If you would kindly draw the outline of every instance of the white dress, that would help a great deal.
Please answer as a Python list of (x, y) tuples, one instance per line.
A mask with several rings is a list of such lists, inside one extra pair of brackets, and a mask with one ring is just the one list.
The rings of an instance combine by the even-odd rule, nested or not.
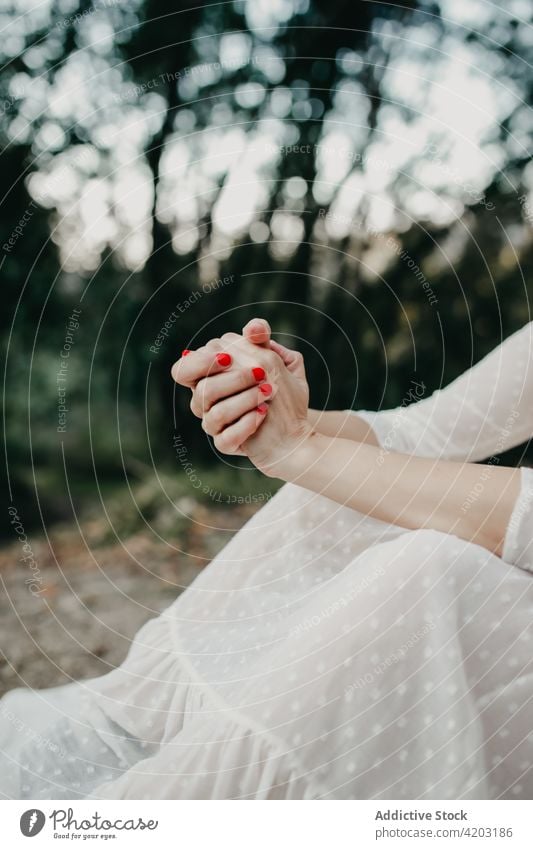
[[(409, 531), (374, 520), (294, 485), (287, 485), (253, 517), (192, 584), (163, 614), (147, 623), (137, 635), (122, 666), (102, 677), (44, 691), (13, 690), (0, 701), (0, 791), (5, 798), (337, 799), (370, 798), (420, 799), (533, 798), (533, 472), (523, 467), (521, 492), (509, 525), (502, 559), (454, 536), (430, 530)], [(376, 413), (363, 412), (384, 448), (425, 456), (480, 460), (533, 436), (533, 324), (528, 324), (447, 388), (406, 408)]]

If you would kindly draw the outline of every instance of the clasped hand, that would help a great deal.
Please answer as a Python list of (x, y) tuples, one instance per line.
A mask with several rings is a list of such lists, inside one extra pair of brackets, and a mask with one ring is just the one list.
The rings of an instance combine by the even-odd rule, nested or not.
[(228, 333), (209, 342), (203, 347), (194, 351), (184, 351), (181, 357), (172, 367), (172, 378), (179, 384), (192, 390), (191, 410), (202, 422), (203, 429), (211, 436), (217, 449), (223, 454), (247, 456), (256, 467), (270, 477), (285, 477), (284, 471), (312, 431), (308, 418), (309, 391), (301, 354), (286, 348), (270, 338), (270, 326), (263, 319), (255, 319), (243, 329), (243, 335)]

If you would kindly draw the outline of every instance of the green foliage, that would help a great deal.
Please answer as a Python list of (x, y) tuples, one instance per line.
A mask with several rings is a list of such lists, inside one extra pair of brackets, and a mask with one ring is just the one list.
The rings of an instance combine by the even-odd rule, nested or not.
[[(0, 218), (4, 244), (14, 241), (2, 254), (3, 309), (0, 313), (1, 345), (7, 361), (5, 409), (10, 481), (14, 496), (31, 515), (63, 516), (69, 508), (67, 480), (73, 475), (77, 492), (94, 492), (97, 481), (120, 481), (136, 461), (167, 475), (177, 474), (173, 440), (179, 432), (202, 469), (217, 463), (189, 409), (186, 392), (175, 392), (168, 371), (183, 347), (196, 347), (229, 329), (238, 330), (254, 315), (266, 316), (280, 340), (305, 352), (314, 406), (376, 408), (400, 403), (413, 377), (434, 389), (450, 380), (530, 318), (528, 297), (533, 259), (529, 226), (520, 198), (530, 185), (530, 47), (510, 9), (492, 8), (473, 30), (452, 25), (436, 3), (303, 2), (288, 0), (278, 18), (253, 2), (196, 3), (187, 11), (166, 0), (143, 0), (127, 5), (73, 2), (67, 15), (60, 4), (23, 14), (4, 12), (9, 34), (2, 45), (0, 135), (3, 141)], [(337, 232), (325, 222), (367, 174), (365, 158), (375, 153), (395, 121), (405, 135), (433, 108), (421, 90), (431, 65), (456, 48), (468, 50), (481, 76), (493, 73), (508, 94), (478, 152), (496, 163), (477, 199), (443, 167), (441, 195), (458, 212), (443, 223), (430, 213), (413, 214), (412, 198), (430, 158), (419, 151), (392, 176), (387, 189), (395, 214), (379, 234), (372, 219), (373, 188), (366, 185), (349, 227)], [(255, 185), (249, 167), (235, 187), (236, 161), (226, 151), (242, 143), (241, 165), (250, 147), (260, 148), (275, 130), (279, 154), (258, 167)], [(353, 156), (340, 179), (325, 178), (320, 147), (340, 129)], [(58, 430), (58, 370), (71, 314), (81, 310), (68, 359), (66, 430)], [(448, 128), (435, 121), (427, 140), (446, 154), (462, 135), (450, 113)], [(398, 92), (392, 71), (406, 61), (419, 71), (419, 84)], [(164, 338), (160, 335), (173, 311), (178, 314)], [(39, 189), (42, 175), (51, 177), (52, 189)], [(241, 228), (228, 225), (247, 208)], [(141, 502), (149, 514), (152, 494)], [(423, 278), (436, 298), (431, 304)], [(133, 193), (134, 178), (143, 185)]]

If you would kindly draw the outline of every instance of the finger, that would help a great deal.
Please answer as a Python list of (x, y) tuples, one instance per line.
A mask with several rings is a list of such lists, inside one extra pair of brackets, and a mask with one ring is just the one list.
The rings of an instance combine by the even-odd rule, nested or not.
[(213, 338), (206, 343), (205, 348), (211, 351), (219, 351), (223, 350), (222, 340), (218, 338)]
[(235, 423), (227, 428), (213, 440), (216, 447), (222, 454), (234, 454), (241, 453), (241, 446), (253, 435), (264, 420), (269, 408), (267, 404), (262, 404), (245, 415)]
[(191, 352), (177, 360), (172, 367), (171, 374), (174, 381), (180, 385), (191, 388), (201, 379), (207, 376), (221, 372), (230, 367), (232, 362), (232, 358), (230, 354), (226, 352), (218, 352), (202, 348), (196, 351)]
[(272, 399), (274, 392), (274, 387), (270, 384), (265, 383), (258, 387), (253, 387), (219, 402), (212, 407), (204, 416), (202, 420), (202, 429), (211, 436), (217, 436), (226, 428), (232, 425), (245, 415), (256, 408), (266, 400)]
[(193, 390), (190, 406), (193, 414), (201, 418), (213, 405), (227, 397), (238, 394), (248, 388), (256, 385), (266, 378), (266, 373), (261, 367), (247, 368), (233, 368), (222, 373), (203, 378), (198, 382)]
[(273, 340), (271, 340), (270, 346), (273, 351), (279, 355), (288, 369), (293, 371), (303, 365), (303, 359), (302, 355), (299, 351), (295, 351), (288, 348)]
[(232, 332), (228, 332), (223, 334), (221, 338), (221, 342), (231, 345), (237, 343), (242, 340), (242, 335)]
[(253, 319), (247, 323), (243, 329), (243, 335), (246, 339), (254, 344), (268, 347), (271, 336), (271, 329), (269, 323), (263, 319)]

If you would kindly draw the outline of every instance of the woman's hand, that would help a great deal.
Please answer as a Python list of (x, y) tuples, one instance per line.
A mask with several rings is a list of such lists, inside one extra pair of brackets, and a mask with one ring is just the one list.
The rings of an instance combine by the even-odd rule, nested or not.
[[(336, 420), (326, 432), (320, 432), (317, 421), (308, 422), (308, 389), (301, 356), (269, 341), (266, 334), (260, 332), (255, 344), (231, 333), (189, 356), (183, 357), (172, 367), (174, 380), (193, 389), (193, 405), (200, 413), (206, 404), (211, 412), (230, 395), (233, 384), (218, 381), (223, 397), (217, 401), (209, 395), (209, 376), (202, 387), (200, 382), (209, 374), (230, 379), (232, 354), (236, 355), (235, 366), (250, 368), (250, 356), (256, 367), (263, 368), (273, 391), (267, 414), (262, 413), (262, 425), (257, 429), (257, 408), (251, 409), (235, 422), (235, 407), (221, 407), (215, 443), (222, 453), (244, 453), (267, 475), (295, 482), (300, 486), (383, 522), (409, 528), (430, 528), (474, 542), (500, 555), (510, 517), (520, 491), (520, 470), (430, 459), (387, 451), (383, 453), (371, 431), (368, 439), (368, 428), (355, 435)], [(466, 513), (462, 507), (478, 489), (480, 478), (483, 482), (479, 496)], [(247, 403), (254, 403), (258, 399), (250, 394)]]
[[(232, 356), (233, 369), (224, 374), (202, 379), (193, 391), (192, 410), (203, 410), (202, 426), (206, 432), (213, 436), (215, 445), (220, 452), (226, 454), (246, 454), (259, 469), (269, 476), (283, 477), (284, 469), (294, 451), (313, 430), (308, 422), (308, 405), (309, 393), (302, 356), (272, 341), (270, 349), (258, 348), (237, 334), (226, 334), (221, 341)], [(234, 388), (240, 380), (246, 381), (251, 370), (250, 362), (257, 362), (267, 381), (239, 392)], [(258, 391), (263, 396), (258, 405)]]
[[(262, 426), (240, 445), (242, 450), (255, 466), (267, 476), (289, 480), (292, 475), (292, 462), (313, 432), (308, 417), (309, 390), (301, 354), (293, 351), (293, 372), (283, 363), (279, 362), (275, 382), (276, 391)], [(235, 425), (229, 424), (221, 434), (222, 438), (230, 442), (234, 437), (233, 428), (239, 426), (238, 421)]]
[[(224, 339), (233, 340), (238, 334), (231, 333), (226, 335), (221, 339), (215, 338), (202, 347), (193, 351), (185, 349), (180, 358), (173, 365), (171, 371), (172, 376), (176, 383), (191, 389), (195, 388), (199, 380), (226, 370), (232, 363), (231, 355), (225, 350)], [(243, 329), (243, 337), (255, 345), (269, 349), (271, 342), (271, 330), (267, 321), (263, 319), (252, 319)]]
[[(201, 419), (204, 430), (214, 437), (218, 437), (227, 425), (246, 417), (240, 424), (239, 430), (243, 442), (260, 427), (269, 408), (263, 402), (271, 400), (276, 390), (267, 369), (259, 364), (261, 360), (260, 351), (274, 351), (277, 356), (269, 359), (278, 367), (280, 358), (292, 374), (305, 382), (302, 356), (272, 340), (270, 325), (263, 319), (252, 319), (243, 329), (243, 336), (233, 333), (226, 334), (220, 339), (213, 339), (205, 346), (194, 351), (185, 351), (172, 368), (172, 376), (176, 382), (192, 390), (191, 407), (193, 413)], [(240, 447), (229, 451), (229, 446), (223, 453), (242, 454)], [(243, 341), (243, 337), (250, 344), (245, 348), (241, 346), (235, 351), (235, 346)]]
[[(255, 319), (244, 328), (245, 337), (232, 333), (225, 334), (221, 339), (214, 339), (204, 347), (193, 352), (187, 352), (173, 365), (172, 374), (175, 381), (192, 389), (191, 408), (194, 414), (201, 418), (204, 430), (211, 435), (218, 450), (225, 454), (247, 454), (253, 462), (267, 474), (275, 476), (283, 459), (289, 455), (294, 442), (311, 430), (307, 421), (309, 393), (301, 354), (290, 350), (270, 339), (270, 327), (264, 320)], [(281, 402), (275, 408), (279, 413), (275, 427), (269, 426), (269, 439), (248, 443), (261, 426), (262, 431), (270, 408), (268, 403), (279, 394)], [(276, 446), (269, 444), (275, 438)]]

